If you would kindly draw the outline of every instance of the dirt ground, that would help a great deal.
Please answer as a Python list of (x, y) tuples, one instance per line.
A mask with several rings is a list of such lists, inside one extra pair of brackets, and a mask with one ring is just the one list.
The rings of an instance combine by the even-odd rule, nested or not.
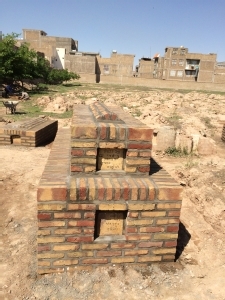
[[(95, 100), (113, 102), (117, 102), (126, 110), (150, 126), (161, 126), (172, 110), (174, 115), (174, 107), (186, 107), (188, 103), (193, 115), (187, 114), (186, 109), (179, 111), (183, 122), (190, 132), (190, 125), (195, 133), (201, 126), (201, 133), (208, 136), (216, 142), (216, 152), (212, 155), (202, 156), (198, 155), (177, 157), (169, 156), (162, 152), (152, 152), (161, 164), (184, 188), (179, 239), (182, 246), (178, 250), (178, 259), (174, 263), (161, 264), (155, 263), (148, 266), (126, 266), (98, 267), (92, 271), (78, 271), (73, 273), (36, 276), (36, 243), (37, 225), (36, 190), (50, 151), (51, 145), (35, 148), (29, 148), (14, 146), (0, 146), (0, 204), (1, 246), (0, 299), (9, 300), (50, 300), (97, 299), (122, 299), (205, 300), (225, 300), (225, 144), (220, 140), (221, 128), (217, 123), (225, 114), (224, 110), (225, 96), (219, 99), (215, 96), (197, 93), (184, 100), (179, 93), (171, 95), (166, 92), (158, 91), (146, 92), (144, 97), (135, 92), (126, 94), (120, 91), (95, 94), (89, 90), (80, 96), (77, 92), (75, 98), (70, 97), (70, 102), (78, 103), (86, 97), (87, 103)], [(202, 123), (204, 112), (214, 122), (212, 127)], [(68, 125), (71, 120), (61, 120), (60, 126)], [(154, 100), (156, 94), (167, 101)], [(151, 100), (144, 106), (142, 98)], [(185, 106), (179, 105), (182, 101)], [(134, 99), (132, 105), (130, 98)], [(5, 114), (3, 109), (0, 114)]]

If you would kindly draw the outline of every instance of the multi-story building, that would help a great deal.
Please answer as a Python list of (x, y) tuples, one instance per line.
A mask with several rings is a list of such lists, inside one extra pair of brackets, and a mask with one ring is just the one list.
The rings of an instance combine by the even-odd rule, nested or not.
[(204, 82), (214, 82), (214, 74), (216, 62), (217, 55), (213, 53), (207, 54), (193, 53), (189, 53), (188, 48), (182, 47), (169, 47), (165, 48), (165, 52), (163, 66), (162, 79), (167, 80), (193, 81)]

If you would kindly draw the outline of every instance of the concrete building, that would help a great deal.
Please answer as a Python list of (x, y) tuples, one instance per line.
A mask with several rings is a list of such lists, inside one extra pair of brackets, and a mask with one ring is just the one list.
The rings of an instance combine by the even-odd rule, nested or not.
[(188, 48), (182, 47), (169, 47), (165, 48), (165, 52), (163, 66), (163, 70), (162, 79), (167, 80), (191, 81), (206, 82), (214, 82), (214, 74), (216, 63), (217, 54), (212, 53), (208, 54), (194, 53), (189, 53)]

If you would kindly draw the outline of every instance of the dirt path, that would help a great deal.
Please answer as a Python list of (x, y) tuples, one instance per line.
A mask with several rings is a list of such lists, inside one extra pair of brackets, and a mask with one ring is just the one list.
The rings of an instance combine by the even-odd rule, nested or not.
[[(53, 275), (48, 275), (36, 278), (36, 234), (37, 230), (36, 211), (36, 188), (50, 151), (49, 148), (32, 148), (1, 146), (0, 151), (1, 171), (0, 175), (1, 213), (1, 224), (3, 229), (2, 244), (3, 251), (2, 270), (0, 278), (5, 295), (1, 298), (7, 300), (23, 299), (58, 300), (81, 299), (155, 299), (178, 300), (184, 299), (199, 300), (211, 299), (221, 300), (225, 299), (224, 292), (225, 281), (224, 220), (224, 191), (220, 192), (216, 189), (225, 179), (220, 165), (208, 165), (209, 158), (199, 161), (199, 165), (189, 169), (185, 168), (186, 159), (161, 157), (162, 163), (173, 176), (185, 184), (181, 220), (183, 224), (183, 240), (187, 245), (176, 263), (162, 264), (154, 264), (147, 267), (100, 267), (93, 271), (80, 271), (73, 274)], [(199, 187), (206, 179), (209, 184), (204, 184), (204, 189), (211, 188), (205, 193), (199, 194)], [(212, 173), (221, 175), (213, 176), (214, 187), (210, 180)], [(203, 173), (202, 178), (198, 176), (199, 172)]]

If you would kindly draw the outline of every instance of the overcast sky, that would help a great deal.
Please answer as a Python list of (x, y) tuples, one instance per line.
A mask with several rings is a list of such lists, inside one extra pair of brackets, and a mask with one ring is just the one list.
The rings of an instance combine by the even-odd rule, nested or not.
[(104, 57), (110, 57), (112, 50), (117, 50), (118, 53), (131, 54), (135, 54), (135, 64), (137, 64), (139, 59), (143, 57), (153, 57), (154, 53), (159, 53), (164, 56), (165, 47), (170, 46), (179, 47), (181, 45), (188, 48), (189, 52), (198, 53), (217, 53), (217, 61), (225, 61), (225, 0), (19, 0), (0, 0), (0, 30), (5, 34), (14, 32), (22, 34), (22, 29), (39, 29), (45, 31), (49, 36), (70, 37), (78, 41), (79, 51), (99, 52)]

